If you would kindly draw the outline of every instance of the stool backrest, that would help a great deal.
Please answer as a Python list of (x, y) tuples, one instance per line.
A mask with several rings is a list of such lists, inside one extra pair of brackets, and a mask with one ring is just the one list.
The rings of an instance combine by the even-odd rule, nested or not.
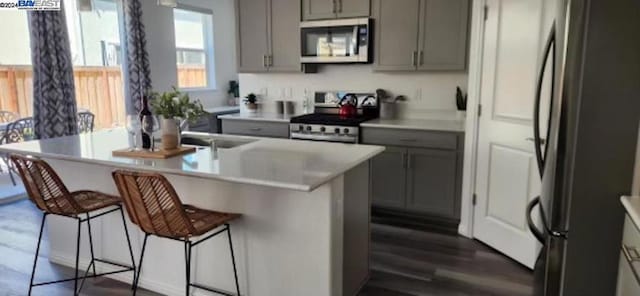
[(152, 173), (134, 172), (119, 170), (112, 173), (113, 177), (128, 214), (131, 221), (136, 224), (146, 233), (172, 238), (185, 237), (195, 233), (195, 229), (185, 213), (183, 206), (175, 190), (165, 177), (159, 174)]
[(65, 185), (54, 170), (44, 160), (15, 155), (9, 155), (12, 162), (17, 169), (30, 199), (42, 211), (49, 213), (68, 216), (72, 216), (82, 211), (82, 209), (72, 197)]

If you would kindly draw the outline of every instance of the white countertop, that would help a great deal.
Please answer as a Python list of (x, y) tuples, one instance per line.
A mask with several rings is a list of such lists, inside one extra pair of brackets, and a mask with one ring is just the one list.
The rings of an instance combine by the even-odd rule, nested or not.
[(449, 119), (373, 119), (365, 122), (360, 125), (363, 127), (388, 128), (399, 129), (426, 130), (431, 131), (463, 132), (465, 131), (465, 120)]
[(360, 145), (264, 138), (198, 133), (190, 133), (208, 137), (219, 143), (223, 141), (254, 141), (247, 144), (228, 149), (218, 149), (214, 152), (210, 147), (200, 148), (194, 153), (163, 160), (117, 157), (112, 156), (112, 151), (129, 147), (129, 137), (125, 129), (114, 129), (81, 135), (17, 143), (0, 146), (0, 151), (5, 152), (31, 155), (40, 157), (105, 165), (120, 168), (151, 171), (241, 183), (267, 186), (302, 191), (311, 191), (382, 152), (385, 148), (378, 146)]
[(289, 123), (291, 118), (300, 115), (298, 114), (294, 115), (290, 115), (273, 113), (268, 113), (258, 112), (256, 113), (241, 113), (224, 115), (219, 117), (221, 119), (244, 120), (266, 121), (273, 122), (280, 122)]
[(219, 113), (233, 112), (235, 111), (239, 112), (240, 108), (239, 106), (218, 106), (220, 107), (204, 108), (204, 111), (214, 114)]
[(640, 228), (640, 196), (623, 196), (622, 198), (621, 196), (621, 201), (627, 213), (636, 226), (636, 227)]

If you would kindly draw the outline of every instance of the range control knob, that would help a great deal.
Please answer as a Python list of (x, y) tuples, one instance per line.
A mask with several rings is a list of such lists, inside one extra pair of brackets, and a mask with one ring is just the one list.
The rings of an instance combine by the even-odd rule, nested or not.
[(312, 129), (312, 127), (311, 126), (307, 126), (306, 129), (306, 130), (310, 132)]
[(349, 134), (350, 130), (347, 128), (346, 128), (343, 130), (344, 134)]
[(320, 131), (324, 133), (326, 130), (326, 128), (325, 127), (321, 127), (320, 130)]
[(303, 125), (299, 125), (298, 128), (299, 131), (303, 131), (304, 127)]
[(340, 134), (340, 129), (339, 128), (335, 128), (334, 130), (335, 134)]

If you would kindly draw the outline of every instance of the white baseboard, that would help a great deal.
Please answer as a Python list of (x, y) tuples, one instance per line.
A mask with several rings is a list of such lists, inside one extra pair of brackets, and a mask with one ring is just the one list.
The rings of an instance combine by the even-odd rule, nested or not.
[[(139, 284), (139, 287), (161, 294), (171, 296), (184, 296), (185, 288), (183, 285), (177, 286), (167, 284), (163, 282), (145, 279), (143, 271)], [(75, 267), (75, 258), (66, 254), (61, 254), (57, 252), (50, 252), (49, 257), (50, 262), (73, 268)], [(121, 273), (106, 275), (105, 277), (131, 285), (132, 282), (133, 272), (127, 272), (125, 273)], [(107, 268), (111, 265), (98, 263), (96, 266), (96, 272), (99, 273), (112, 270), (117, 270), (117, 267), (111, 268)], [(86, 268), (90, 262), (90, 260), (86, 258), (80, 258), (79, 265), (82, 273), (84, 268)], [(191, 295), (201, 296), (208, 296), (212, 295), (192, 287), (192, 291)]]

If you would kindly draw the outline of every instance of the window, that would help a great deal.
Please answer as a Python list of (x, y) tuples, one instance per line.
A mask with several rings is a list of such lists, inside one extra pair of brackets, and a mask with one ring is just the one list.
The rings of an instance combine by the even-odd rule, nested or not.
[[(71, 55), (74, 68), (75, 91), (78, 108), (90, 111), (95, 114), (95, 129), (105, 128), (123, 124), (125, 117), (124, 85), (122, 78), (118, 8), (115, 0), (93, 0), (93, 11), (79, 12), (76, 5), (77, 1), (65, 1), (65, 11), (70, 43)], [(32, 116), (32, 103), (33, 97), (30, 40), (26, 10), (1, 10), (0, 15), (2, 22), (0, 33), (8, 41), (0, 47), (0, 109), (18, 113), (22, 117)]]
[(107, 128), (124, 124), (126, 116), (122, 64), (122, 55), (120, 33), (120, 20), (117, 0), (92, 0), (92, 11), (78, 11), (77, 1), (65, 1), (65, 7), (74, 71), (76, 94), (78, 109), (91, 111), (95, 116), (95, 129)]
[(215, 80), (213, 52), (213, 32), (212, 13), (193, 8), (185, 8), (181, 7), (174, 9), (174, 19), (178, 84), (178, 88), (215, 88)]

